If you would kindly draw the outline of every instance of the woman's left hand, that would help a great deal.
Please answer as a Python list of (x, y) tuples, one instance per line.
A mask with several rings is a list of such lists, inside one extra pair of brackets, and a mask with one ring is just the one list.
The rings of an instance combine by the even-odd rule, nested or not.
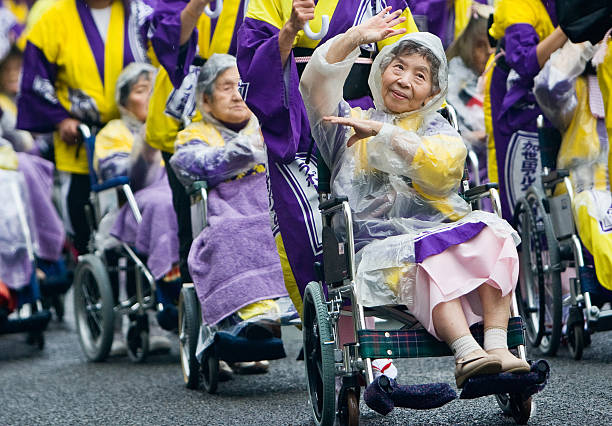
[(354, 27), (354, 31), (360, 36), (359, 44), (367, 44), (381, 41), (399, 34), (402, 34), (406, 32), (406, 28), (392, 29), (406, 20), (406, 18), (401, 16), (403, 10), (397, 10), (391, 13), (389, 13), (393, 7), (388, 6), (379, 13), (373, 17), (359, 25)]
[(338, 124), (352, 127), (356, 133), (350, 137), (347, 142), (347, 146), (350, 147), (360, 140), (366, 138), (375, 136), (382, 130), (383, 123), (377, 121), (353, 118), (351, 117), (346, 117), (328, 116), (323, 118), (324, 121), (334, 124)]

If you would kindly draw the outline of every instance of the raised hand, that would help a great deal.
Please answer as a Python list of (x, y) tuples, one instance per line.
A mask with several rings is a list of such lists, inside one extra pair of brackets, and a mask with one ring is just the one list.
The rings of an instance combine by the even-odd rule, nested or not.
[(376, 136), (380, 131), (382, 129), (383, 123), (371, 120), (367, 120), (349, 117), (328, 116), (323, 118), (324, 121), (334, 124), (339, 124), (344, 126), (348, 126), (353, 128), (355, 132), (347, 141), (347, 146), (350, 147), (360, 140), (366, 138)]
[(292, 11), (289, 20), (287, 24), (296, 35), (298, 31), (303, 29), (306, 23), (310, 20), (314, 19), (314, 13), (315, 5), (314, 0), (293, 0)]
[(360, 40), (360, 44), (367, 44), (381, 41), (399, 34), (402, 34), (406, 32), (406, 28), (394, 29), (393, 28), (406, 20), (406, 18), (401, 16), (402, 12), (401, 10), (397, 10), (389, 14), (392, 8), (388, 6), (375, 16), (355, 27), (355, 31), (359, 34)]

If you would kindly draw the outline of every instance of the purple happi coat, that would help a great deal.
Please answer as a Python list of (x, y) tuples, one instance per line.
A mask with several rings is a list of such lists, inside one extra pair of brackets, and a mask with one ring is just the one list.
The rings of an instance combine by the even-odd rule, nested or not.
[[(538, 43), (542, 41), (535, 28), (529, 23), (515, 22), (505, 28), (504, 36), (498, 40), (498, 49), (503, 49), (506, 53), (497, 63), (493, 69), (489, 91), (490, 95), (491, 111), (503, 215), (504, 219), (511, 221), (515, 204), (527, 188), (536, 182), (541, 172), (541, 165), (539, 159), (539, 145), (537, 133), (537, 116), (543, 113), (536, 102), (533, 90), (533, 79), (540, 72), (536, 51)], [(540, 20), (550, 20), (553, 26), (557, 25), (554, 0), (541, 0), (549, 16), (539, 16)], [(494, 19), (513, 22), (512, 17), (498, 15), (508, 10), (512, 7), (496, 9)], [(545, 125), (550, 126), (549, 122), (545, 119)]]
[[(249, 83), (247, 103), (260, 120), (268, 155), (268, 169), (274, 234), (280, 233), (296, 284), (301, 295), (309, 282), (317, 279), (314, 272), (314, 262), (322, 255), (321, 221), (318, 209), (317, 189), (318, 179), (315, 153), (307, 159), (311, 143), (310, 128), (305, 108), (299, 90), (299, 76), (293, 52), (283, 68), (279, 52), (279, 28), (272, 23), (251, 17), (257, 7), (262, 8), (258, 1), (252, 1), (246, 18), (239, 32), (237, 59), (242, 80)], [(368, 0), (329, 0), (337, 4), (330, 20), (329, 31), (320, 44), (370, 17), (372, 3)], [(353, 106), (359, 106), (366, 109), (374, 105), (369, 97), (348, 101)], [(384, 5), (403, 10), (408, 7), (405, 0), (387, 0)], [(289, 290), (297, 309), (301, 312), (301, 305)], [(283, 25), (287, 18), (282, 16), (277, 24)], [(377, 1), (377, 11), (382, 9)]]

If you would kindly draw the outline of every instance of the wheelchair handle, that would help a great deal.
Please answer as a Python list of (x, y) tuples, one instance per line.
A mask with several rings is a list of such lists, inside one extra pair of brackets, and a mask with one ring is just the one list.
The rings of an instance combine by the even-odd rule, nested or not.
[(217, 0), (216, 3), (216, 7), (214, 11), (210, 9), (210, 4), (206, 5), (204, 12), (210, 19), (214, 19), (219, 17), (222, 11), (223, 7), (223, 0)]
[(328, 15), (322, 15), (322, 23), (320, 31), (316, 33), (312, 31), (308, 21), (304, 26), (303, 30), (306, 36), (312, 40), (320, 40), (327, 35), (329, 28), (329, 23), (330, 19)]

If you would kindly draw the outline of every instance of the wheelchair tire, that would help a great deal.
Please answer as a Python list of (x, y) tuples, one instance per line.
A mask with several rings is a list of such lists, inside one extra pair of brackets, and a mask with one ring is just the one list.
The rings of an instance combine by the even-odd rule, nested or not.
[(580, 360), (583, 354), (583, 350), (585, 346), (584, 325), (581, 323), (572, 325), (568, 330), (568, 346), (570, 353), (575, 360)]
[(515, 223), (519, 229), (522, 241), (520, 253), (520, 282), (517, 288), (520, 312), (525, 321), (529, 343), (540, 350), (545, 355), (554, 356), (560, 344), (562, 331), (562, 311), (560, 261), (560, 252), (549, 215), (546, 211), (542, 202), (543, 196), (538, 189), (531, 187), (528, 191), (525, 198), (520, 200), (515, 211)]
[(89, 361), (97, 362), (102, 361), (108, 356), (112, 343), (114, 331), (114, 302), (112, 290), (108, 275), (103, 262), (93, 254), (87, 254), (82, 256), (75, 270), (74, 283), (74, 307), (76, 327), (82, 349)]
[(321, 287), (318, 282), (310, 282), (306, 288), (304, 295), (302, 322), (302, 326), (307, 383), (314, 422), (318, 425), (333, 425), (336, 417), (335, 408), (335, 368), (333, 339), (327, 307)]
[(200, 382), (203, 389), (210, 394), (214, 394), (217, 390), (219, 378), (219, 360), (213, 352), (214, 351), (210, 350), (205, 352), (202, 358), (202, 363), (200, 367)]
[(199, 302), (193, 288), (182, 288), (179, 299), (178, 317), (180, 358), (184, 382), (188, 389), (198, 389), (200, 376), (200, 366), (196, 356), (196, 352), (198, 336), (200, 325)]

